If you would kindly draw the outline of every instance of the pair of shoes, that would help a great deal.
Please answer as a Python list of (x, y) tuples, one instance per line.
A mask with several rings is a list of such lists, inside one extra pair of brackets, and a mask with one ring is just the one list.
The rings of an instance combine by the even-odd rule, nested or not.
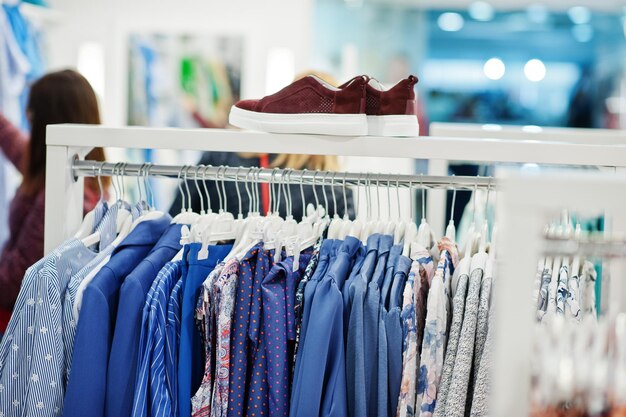
[(316, 76), (310, 75), (294, 82), (276, 93), (257, 100), (242, 100), (232, 106), (229, 117), (230, 124), (241, 128), (273, 133), (309, 134), (346, 136), (417, 136), (419, 132), (414, 87), (418, 81), (417, 77), (411, 75), (386, 91), (376, 80), (366, 76), (358, 76), (338, 87), (333, 87)]

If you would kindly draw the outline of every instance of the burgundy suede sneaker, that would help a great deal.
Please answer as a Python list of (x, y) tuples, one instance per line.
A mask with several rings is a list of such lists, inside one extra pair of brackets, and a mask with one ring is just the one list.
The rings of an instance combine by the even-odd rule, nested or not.
[(365, 88), (369, 79), (364, 76), (357, 76), (339, 88), (334, 87), (315, 76), (308, 76), (294, 82), (278, 92), (258, 100), (243, 100), (236, 103), (231, 109), (229, 117), (230, 124), (242, 128), (274, 133), (292, 133), (355, 136), (367, 135), (368, 127), (365, 112)]
[(416, 100), (414, 87), (418, 81), (417, 77), (412, 75), (407, 78), (402, 80), (394, 86), (387, 90), (375, 79), (371, 79), (366, 86), (366, 110), (368, 126), (368, 131), (370, 136), (419, 136), (419, 127), (416, 109)]

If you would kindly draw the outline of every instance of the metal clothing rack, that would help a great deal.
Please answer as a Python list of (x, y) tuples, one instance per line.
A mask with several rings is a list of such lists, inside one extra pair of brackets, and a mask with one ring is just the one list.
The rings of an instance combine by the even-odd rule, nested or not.
[(76, 177), (87, 176), (151, 176), (195, 180), (209, 180), (268, 183), (338, 186), (362, 186), (366, 185), (375, 186), (385, 186), (405, 188), (450, 189), (472, 190), (477, 188), (484, 189), (496, 186), (493, 177), (441, 176), (395, 174), (360, 173), (282, 169), (277, 168), (273, 169), (244, 167), (189, 165), (168, 165), (117, 163), (104, 163), (96, 161), (85, 161), (77, 160), (72, 163), (72, 172)]
[[(83, 196), (83, 175), (93, 175), (101, 165), (75, 160), (84, 156), (95, 146), (135, 149), (160, 149), (357, 156), (372, 157), (374, 170), (376, 158), (387, 157), (496, 163), (500, 162), (617, 167), (618, 171), (626, 166), (626, 145), (615, 146), (514, 140), (431, 137), (408, 138), (340, 137), (305, 135), (285, 135), (205, 129), (190, 130), (134, 128), (113, 128), (97, 126), (52, 125), (47, 128), (45, 251), (49, 252), (75, 231), (82, 220)], [(529, 361), (532, 354), (532, 308), (528, 300), (531, 293), (537, 260), (541, 253), (543, 226), (564, 206), (576, 211), (603, 211), (611, 221), (606, 224), (607, 230), (626, 233), (626, 200), (623, 191), (626, 187), (626, 178), (616, 175), (574, 172), (563, 175), (497, 175), (498, 269), (498, 296), (495, 300), (496, 323), (492, 414), (497, 416), (524, 417), (528, 416), (529, 380)], [(458, 178), (423, 176), (423, 182), (449, 189), (451, 182), (466, 181)], [(618, 301), (612, 305), (626, 306), (626, 291), (611, 285), (612, 297)], [(611, 277), (626, 276), (626, 269), (618, 259), (611, 266)], [(242, 168), (240, 172), (222, 168), (228, 178), (244, 176)], [(164, 168), (163, 174), (179, 176), (178, 167)], [(409, 176), (409, 185), (417, 186), (420, 176)], [(128, 164), (127, 174), (142, 168)], [(272, 170), (263, 172), (263, 179), (272, 178)], [(116, 170), (108, 163), (101, 170)], [(470, 189), (481, 181), (473, 178)], [(156, 174), (157, 165), (147, 171)], [(188, 168), (188, 177), (194, 171)]]
[[(46, 254), (74, 232), (82, 220), (83, 192), (82, 177), (75, 181), (74, 168), (76, 157), (82, 158), (94, 147), (109, 147), (129, 149), (164, 149), (227, 152), (273, 153), (355, 156), (372, 157), (372, 170), (376, 171), (376, 159), (385, 157), (483, 162), (488, 163), (498, 162), (606, 166), (626, 166), (626, 146), (608, 146), (514, 140), (474, 139), (451, 137), (424, 137), (402, 138), (378, 137), (344, 137), (288, 134), (277, 134), (219, 129), (184, 129), (125, 127), (110, 127), (90, 125), (49, 125), (47, 130), (46, 201), (45, 228), (45, 248)], [(444, 181), (440, 188), (449, 188), (451, 177)], [(433, 180), (434, 187), (435, 177), (423, 176), (423, 182)], [(478, 182), (472, 178), (472, 188)], [(419, 177), (415, 177), (415, 184), (419, 183)]]

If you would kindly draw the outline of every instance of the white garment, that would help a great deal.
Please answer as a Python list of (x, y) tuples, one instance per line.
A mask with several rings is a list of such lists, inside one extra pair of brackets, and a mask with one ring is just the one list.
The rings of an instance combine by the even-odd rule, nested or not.
[(76, 323), (78, 322), (79, 315), (81, 310), (83, 293), (86, 288), (91, 282), (100, 270), (110, 261), (111, 255), (107, 255), (101, 263), (96, 266), (81, 282), (78, 288), (72, 312), (73, 312), (73, 316)]

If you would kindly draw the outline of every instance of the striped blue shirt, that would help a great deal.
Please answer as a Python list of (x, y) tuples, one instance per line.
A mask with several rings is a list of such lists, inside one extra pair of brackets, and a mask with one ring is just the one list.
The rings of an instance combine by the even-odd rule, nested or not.
[(23, 282), (16, 308), (1, 346), (2, 362), (0, 381), (0, 415), (57, 416), (62, 408), (65, 388), (64, 375), (67, 364), (62, 329), (62, 294), (71, 276), (96, 256), (78, 240), (71, 239), (29, 269)]
[(67, 384), (70, 375), (73, 351), (77, 325), (73, 312), (73, 306), (79, 286), (83, 279), (98, 266), (102, 263), (103, 260), (112, 254), (114, 247), (111, 243), (115, 240), (116, 236), (117, 222), (117, 215), (119, 211), (119, 207), (116, 203), (108, 211), (96, 228), (101, 235), (99, 246), (100, 251), (87, 263), (77, 272), (73, 274), (66, 287), (63, 304), (62, 331), (65, 349), (66, 376), (64, 383)]
[(143, 324), (140, 345), (140, 352), (139, 367), (136, 384), (132, 416), (173, 416), (172, 405), (173, 392), (169, 390), (166, 374), (166, 330), (168, 303), (172, 290), (176, 285), (182, 272), (181, 261), (167, 263), (160, 271), (149, 292), (143, 312), (142, 322)]
[(178, 280), (171, 293), (168, 306), (166, 329), (166, 374), (169, 390), (172, 395), (172, 399), (173, 417), (179, 417), (178, 400), (178, 377), (177, 368), (181, 326), (182, 301), (182, 297), (184, 281), (181, 276)]

